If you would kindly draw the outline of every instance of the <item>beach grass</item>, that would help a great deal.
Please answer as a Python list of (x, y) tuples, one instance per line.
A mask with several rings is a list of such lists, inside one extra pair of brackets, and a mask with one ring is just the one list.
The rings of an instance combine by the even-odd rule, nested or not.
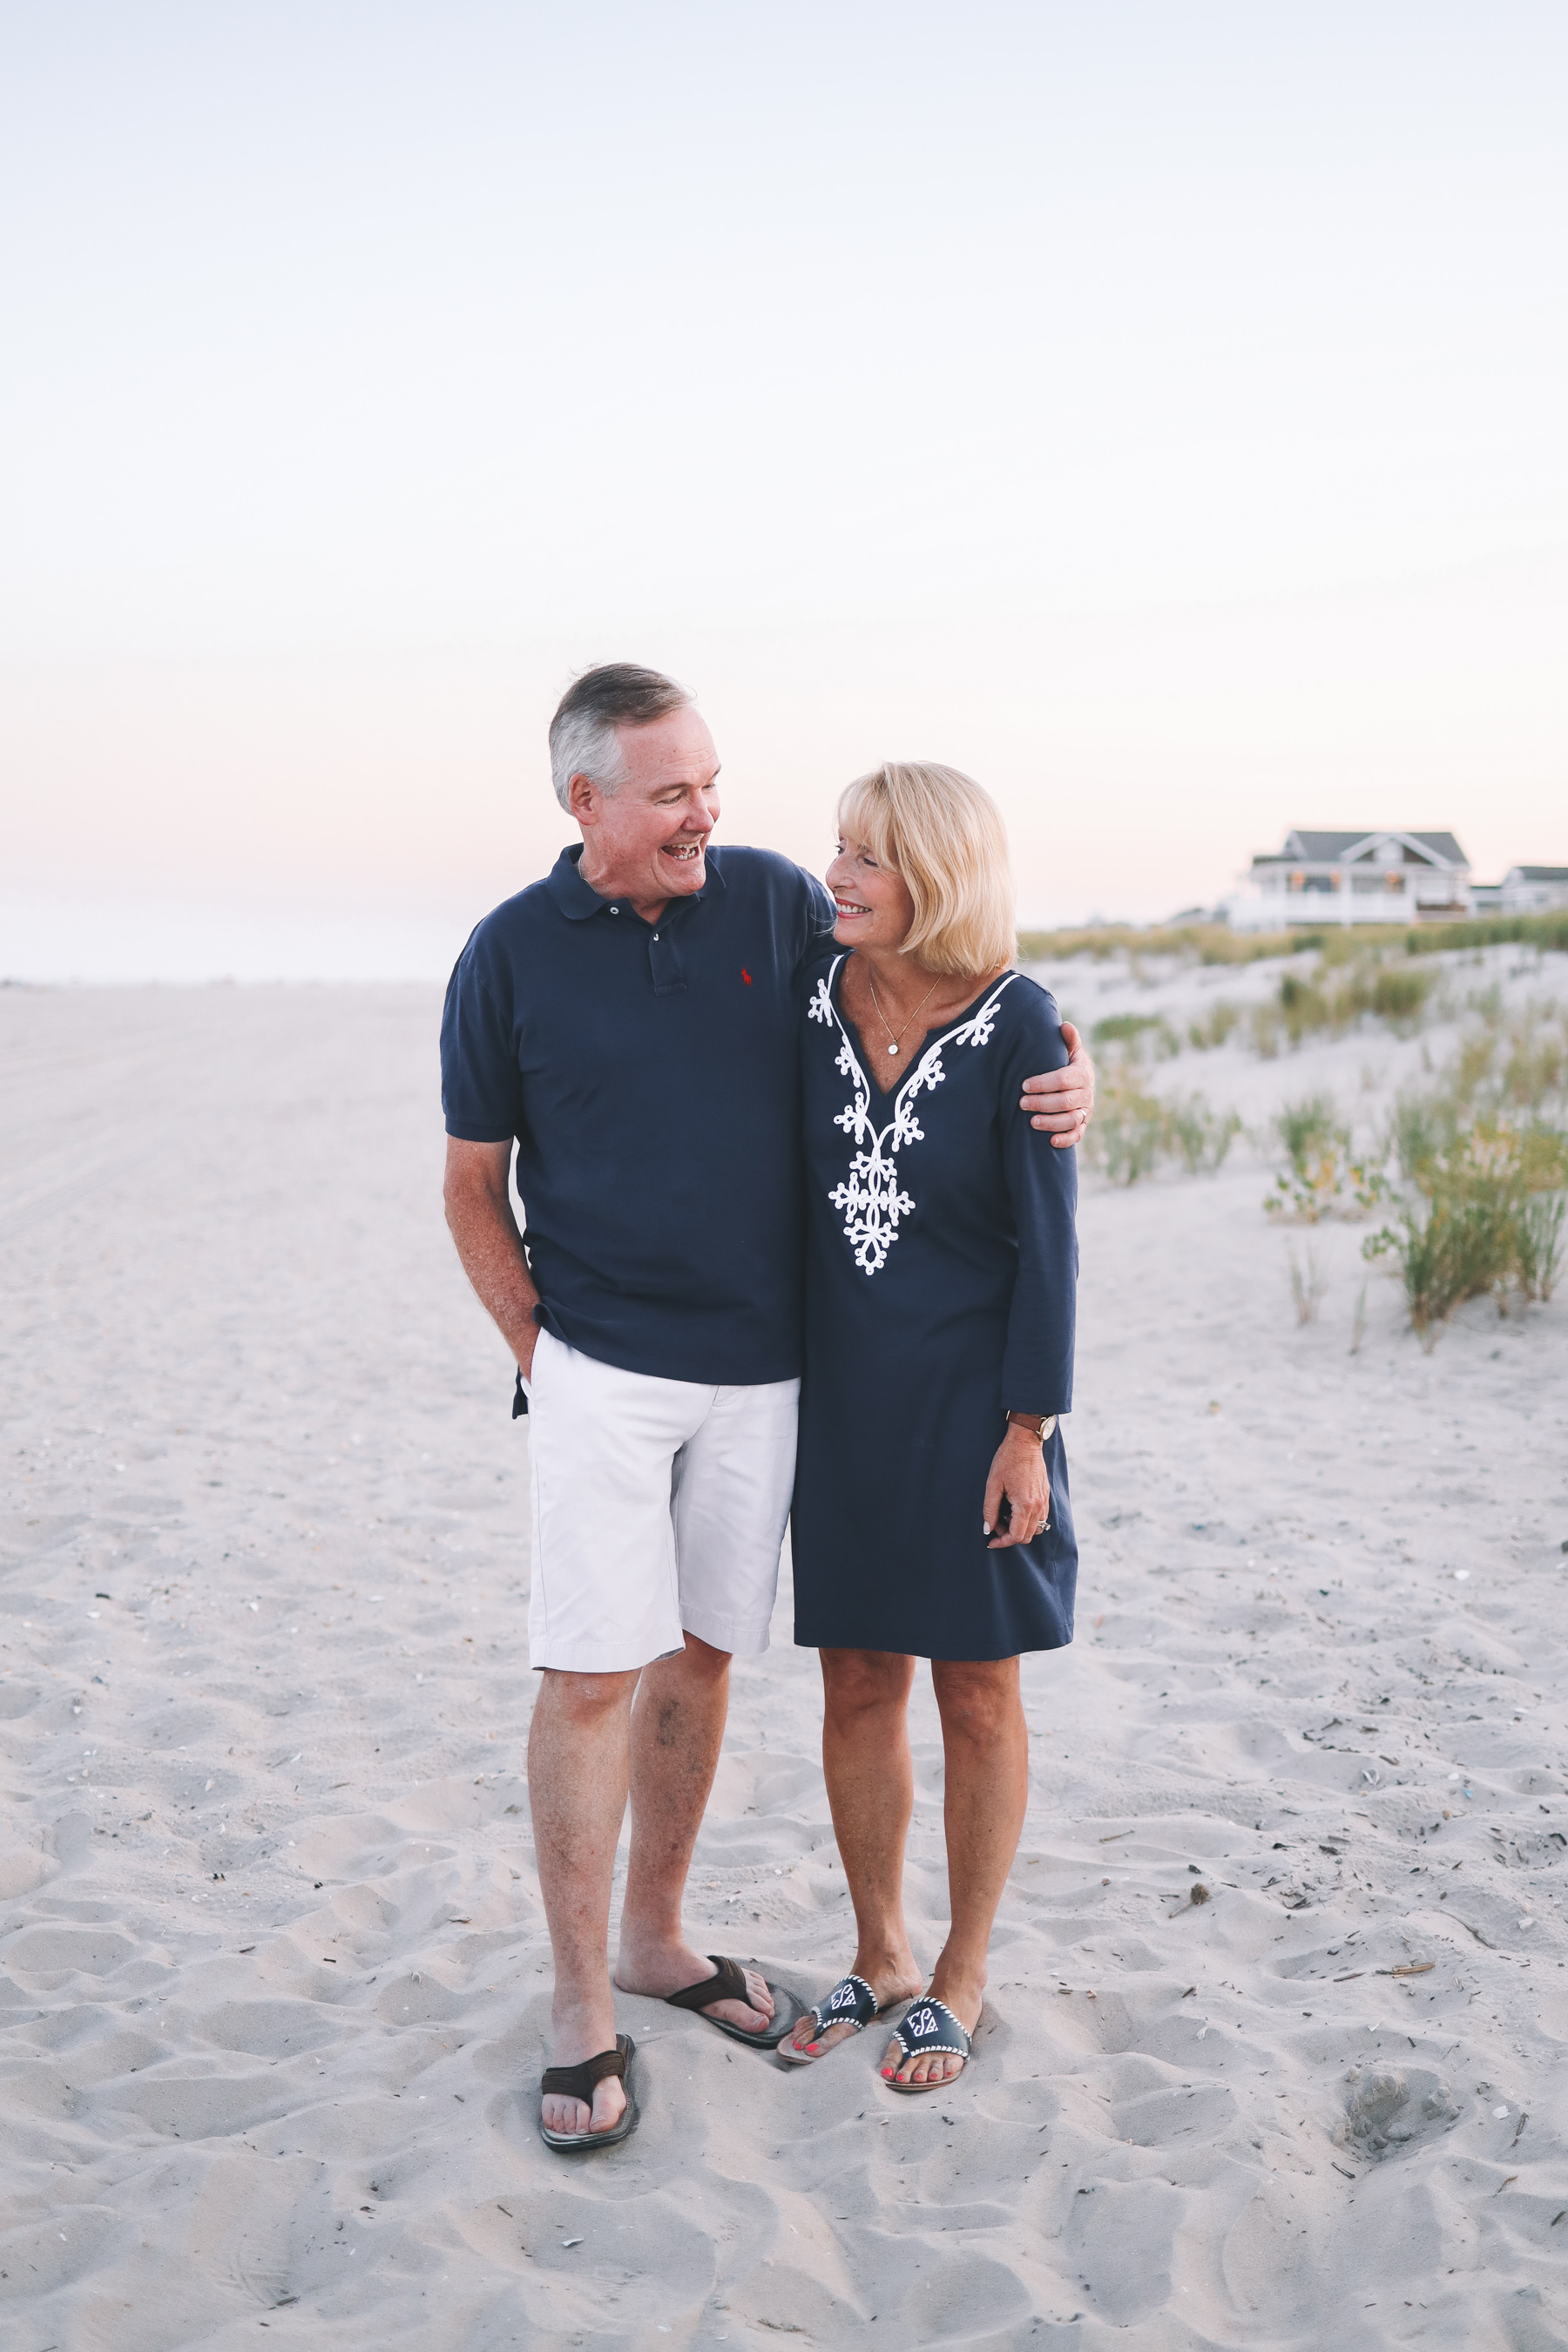
[(1214, 965), (1240, 965), (1283, 956), (1316, 951), (1333, 963), (1374, 949), (1401, 948), (1411, 956), (1514, 943), (1546, 950), (1568, 951), (1568, 912), (1549, 915), (1384, 925), (1331, 923), (1269, 931), (1244, 931), (1218, 922), (1142, 926), (1112, 922), (1026, 931), (1018, 934), (1018, 959), (1026, 963), (1086, 957), (1102, 960), (1117, 955), (1172, 958)]
[(1328, 1290), (1327, 1276), (1318, 1261), (1312, 1244), (1309, 1241), (1304, 1251), (1304, 1264), (1299, 1260), (1293, 1248), (1289, 1261), (1289, 1279), (1298, 1324), (1304, 1326), (1317, 1322), (1321, 1302)]
[(1468, 1299), (1491, 1294), (1504, 1314), (1511, 1301), (1549, 1303), (1561, 1271), (1568, 1197), (1568, 1135), (1539, 1120), (1512, 1127), (1488, 1113), (1445, 1134), (1440, 1117), (1423, 1130), (1407, 1112), (1405, 1152), (1410, 1187), (1390, 1223), (1363, 1244), (1367, 1258), (1391, 1257), (1401, 1276), (1412, 1326), (1428, 1351), (1453, 1309)]
[(1089, 1163), (1102, 1170), (1113, 1183), (1129, 1185), (1153, 1172), (1164, 1161), (1175, 1162), (1192, 1175), (1217, 1172), (1243, 1124), (1235, 1110), (1216, 1111), (1200, 1093), (1168, 1101), (1144, 1089), (1129, 1063), (1117, 1064), (1102, 1077), (1094, 1120), (1083, 1147)]

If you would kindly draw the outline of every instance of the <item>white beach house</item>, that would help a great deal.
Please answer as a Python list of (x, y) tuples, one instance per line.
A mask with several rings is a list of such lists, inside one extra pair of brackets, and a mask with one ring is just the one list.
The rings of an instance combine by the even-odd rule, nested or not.
[(1301, 925), (1410, 922), (1464, 919), (1470, 913), (1470, 866), (1456, 837), (1449, 832), (1291, 830), (1280, 853), (1254, 856), (1242, 890), (1226, 904), (1230, 921), (1240, 928), (1268, 929)]
[(1499, 887), (1499, 911), (1511, 915), (1541, 914), (1568, 909), (1568, 866), (1516, 865), (1509, 869)]

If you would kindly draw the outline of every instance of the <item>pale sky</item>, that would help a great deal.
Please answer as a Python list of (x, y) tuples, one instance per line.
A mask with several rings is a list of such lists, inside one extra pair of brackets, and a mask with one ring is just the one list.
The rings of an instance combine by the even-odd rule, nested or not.
[(1008, 814), (1026, 920), (1158, 916), (1215, 898), (1290, 824), (1452, 827), (1484, 879), (1515, 861), (1568, 862), (1567, 14), (1559, 5), (486, 5), (465, 0), (17, 5), (0, 6), (0, 971), (50, 977), (439, 973), (477, 915), (545, 868), (570, 831), (550, 795), (543, 728), (574, 671), (615, 657), (665, 667), (697, 689), (725, 758), (723, 838), (772, 844), (822, 869), (838, 787), (883, 756), (941, 758), (977, 774)]

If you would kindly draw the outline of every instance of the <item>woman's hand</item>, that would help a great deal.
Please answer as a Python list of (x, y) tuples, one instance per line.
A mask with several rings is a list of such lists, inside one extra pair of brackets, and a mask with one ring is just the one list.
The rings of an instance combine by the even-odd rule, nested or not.
[[(1050, 1494), (1048, 1475), (1039, 1437), (1011, 1423), (992, 1464), (986, 1485), (984, 1507), (984, 1532), (993, 1536), (988, 1549), (1001, 1549), (1033, 1540), (1048, 1526)], [(1012, 1505), (1008, 1528), (996, 1533), (1004, 1493)]]

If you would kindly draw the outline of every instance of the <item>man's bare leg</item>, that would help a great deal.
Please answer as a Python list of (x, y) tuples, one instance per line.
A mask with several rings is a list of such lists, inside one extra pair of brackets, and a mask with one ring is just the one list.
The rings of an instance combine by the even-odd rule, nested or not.
[[(624, 1990), (663, 1998), (712, 1974), (709, 1960), (688, 1943), (682, 1923), (682, 1899), (695, 1844), (714, 1779), (727, 1716), (730, 1655), (687, 1633), (683, 1651), (644, 1668), (631, 1717), (631, 1844), (614, 1981)], [(760, 1975), (746, 1971), (754, 2008), (733, 2000), (715, 2004), (710, 2013), (751, 2032), (763, 2032), (772, 2018), (773, 2001)]]
[[(537, 1864), (554, 1961), (552, 2011), (553, 2063), (573, 2065), (613, 2047), (616, 2038), (613, 1994), (607, 1963), (607, 1935), (615, 1854), (627, 1796), (630, 1712), (637, 1674), (579, 1674), (545, 1669), (528, 1739), (528, 1771)], [(618, 2121), (626, 2105), (621, 2084), (612, 2076), (596, 2085), (591, 2112), (582, 2101), (553, 2095), (543, 2098), (542, 2119), (546, 2127), (562, 2132), (605, 2131)]]

